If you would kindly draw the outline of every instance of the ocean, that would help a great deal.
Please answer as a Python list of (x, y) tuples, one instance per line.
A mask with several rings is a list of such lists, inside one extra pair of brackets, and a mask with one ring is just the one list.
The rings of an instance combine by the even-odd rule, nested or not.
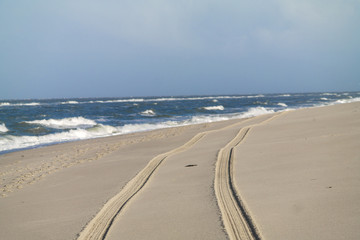
[(293, 109), (331, 105), (360, 101), (360, 92), (333, 92), (331, 93), (299, 93), (277, 94), (229, 95), (158, 97), (114, 98), (82, 98), (58, 99), (0, 100), (0, 154), (23, 149), (39, 147), (51, 144), (123, 134), (165, 128), (232, 119), (239, 119)]

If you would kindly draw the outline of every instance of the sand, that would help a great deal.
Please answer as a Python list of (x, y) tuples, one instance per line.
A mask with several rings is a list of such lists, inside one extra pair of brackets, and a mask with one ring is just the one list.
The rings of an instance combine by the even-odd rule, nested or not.
[(299, 110), (260, 116), (255, 118), (196, 125), (61, 144), (0, 155), (0, 239), (228, 239), (360, 239), (360, 102), (326, 107)]
[(360, 239), (360, 103), (319, 108), (299, 110), (282, 115), (275, 120), (253, 129), (243, 143), (236, 148), (235, 176), (237, 185), (263, 235), (264, 239)]

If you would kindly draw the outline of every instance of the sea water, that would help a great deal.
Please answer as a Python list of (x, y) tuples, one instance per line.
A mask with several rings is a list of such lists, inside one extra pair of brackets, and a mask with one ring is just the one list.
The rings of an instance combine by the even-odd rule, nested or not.
[(130, 133), (165, 128), (225, 120), (246, 118), (285, 110), (329, 105), (360, 101), (360, 92), (338, 92), (336, 93), (305, 93), (271, 94), (203, 96), (153, 97), (119, 98), (89, 98), (13, 100), (0, 100), (0, 153), (64, 142)]

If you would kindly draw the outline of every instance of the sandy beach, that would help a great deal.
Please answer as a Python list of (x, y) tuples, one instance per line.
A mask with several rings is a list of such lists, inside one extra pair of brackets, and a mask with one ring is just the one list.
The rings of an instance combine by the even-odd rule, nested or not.
[(323, 107), (311, 108), (264, 115), (252, 118), (186, 126), (61, 144), (0, 155), (0, 239), (270, 239), (360, 239), (360, 102)]

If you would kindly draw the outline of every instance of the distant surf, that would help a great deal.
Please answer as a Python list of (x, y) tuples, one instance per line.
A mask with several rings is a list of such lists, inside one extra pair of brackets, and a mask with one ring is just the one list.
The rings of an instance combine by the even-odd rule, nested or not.
[(0, 101), (0, 153), (64, 142), (138, 132), (193, 124), (206, 123), (225, 120), (245, 118), (292, 109), (322, 106), (360, 101), (360, 92), (332, 93), (294, 93), (272, 94), (236, 95), (206, 96), (149, 97), (133, 98), (88, 98), (33, 100), (10, 100)]

